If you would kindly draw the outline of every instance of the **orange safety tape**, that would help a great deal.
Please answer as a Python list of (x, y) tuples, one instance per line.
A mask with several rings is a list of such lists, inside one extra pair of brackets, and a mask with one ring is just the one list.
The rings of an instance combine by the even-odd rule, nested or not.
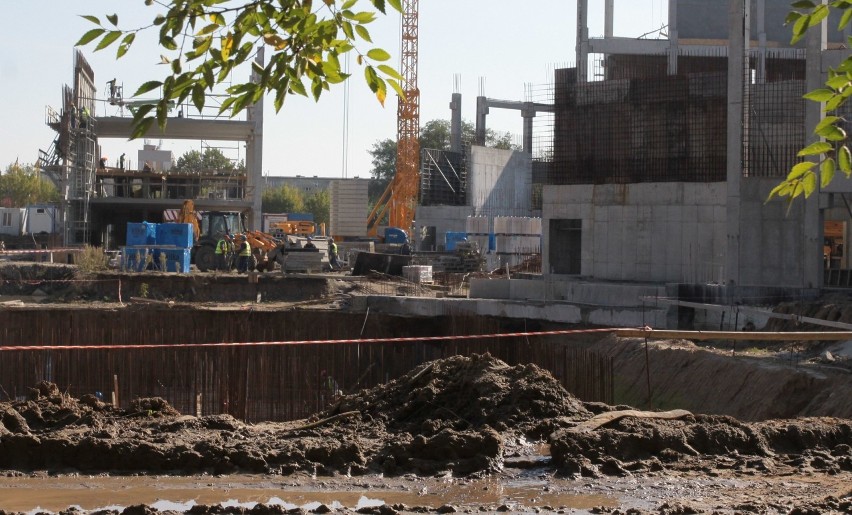
[(277, 346), (319, 344), (387, 343), (404, 342), (471, 340), (475, 339), (521, 337), (614, 332), (616, 328), (597, 329), (565, 330), (474, 335), (407, 337), (362, 339), (276, 341), (254, 342), (230, 342), (208, 343), (174, 344), (135, 344), (113, 345), (41, 345), (29, 346), (25, 345), (13, 346), (0, 346), (0, 351), (67, 350), (104, 350), (127, 349), (161, 349), (194, 348)]

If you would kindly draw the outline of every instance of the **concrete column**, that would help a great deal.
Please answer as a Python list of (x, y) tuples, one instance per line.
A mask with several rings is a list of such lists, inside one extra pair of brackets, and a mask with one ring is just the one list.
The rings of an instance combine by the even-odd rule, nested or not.
[(765, 0), (756, 0), (756, 13), (757, 19), (756, 21), (758, 41), (758, 52), (756, 68), (756, 83), (763, 84), (766, 80), (766, 64), (767, 42), (765, 28)]
[[(823, 242), (824, 236), (823, 213), (819, 208), (819, 201), (822, 194), (820, 193), (807, 199), (796, 199), (803, 202), (803, 243), (804, 247), (803, 258), (803, 286), (807, 288), (821, 288), (823, 281)], [(806, 38), (806, 90), (810, 91), (823, 87), (825, 78), (822, 72), (822, 64), (821, 59), (823, 51), (827, 49), (827, 18), (818, 25), (809, 29)], [(813, 133), (813, 129), (823, 118), (823, 104), (806, 100), (804, 121), (805, 145), (818, 141), (819, 137)]]
[(533, 120), (536, 115), (536, 111), (532, 102), (525, 102), (521, 112), (523, 120), (523, 151), (532, 155), (533, 139), (532, 141), (533, 133)]
[(450, 146), (450, 150), (454, 152), (462, 152), (462, 127), (461, 104), (462, 97), (460, 93), (452, 93), (452, 99), (449, 106), (451, 110), (451, 125)]
[(488, 112), (487, 98), (483, 96), (478, 96), (477, 99), (476, 122), (475, 127), (475, 144), (479, 146), (485, 146), (486, 134), (486, 119)]
[(583, 83), (587, 82), (587, 72), (589, 47), (588, 36), (588, 0), (577, 0), (576, 60), (577, 76), (577, 83)]
[[(253, 132), (246, 143), (246, 169), (247, 177), (245, 198), (252, 200), (252, 207), (248, 215), (247, 224), (250, 230), (261, 230), (261, 212), (263, 180), (262, 163), (263, 131), (263, 111), (264, 99), (262, 95), (260, 100), (255, 104), (247, 108), (247, 120), (255, 122)], [(262, 45), (258, 50), (255, 62), (262, 68), (264, 64), (264, 49)], [(260, 76), (254, 70), (250, 80), (255, 83), (260, 80)]]
[(747, 278), (741, 277), (740, 264), (741, 243), (740, 238), (741, 187), (744, 164), (743, 143), (745, 132), (743, 116), (747, 109), (744, 103), (746, 98), (745, 91), (747, 86), (745, 69), (750, 37), (749, 22), (750, 0), (729, 0), (729, 46), (727, 96), (727, 238), (725, 278), (729, 286), (739, 286)]
[(604, 38), (612, 38), (614, 33), (613, 31), (614, 17), (614, 0), (605, 0), (605, 11), (604, 34)]
[(668, 75), (677, 75), (678, 71), (678, 65), (679, 39), (677, 27), (677, 4), (678, 0), (669, 0), (668, 5), (668, 28), (669, 50), (667, 71)]

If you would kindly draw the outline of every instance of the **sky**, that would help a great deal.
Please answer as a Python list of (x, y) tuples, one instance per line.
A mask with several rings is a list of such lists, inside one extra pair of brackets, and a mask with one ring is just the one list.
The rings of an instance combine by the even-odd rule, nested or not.
[[(454, 92), (462, 93), (462, 118), (474, 122), (476, 98), (482, 91), (489, 98), (524, 101), (526, 84), (536, 88), (551, 82), (552, 69), (573, 65), (575, 52), (576, 3), (572, 0), (423, 0), (419, 2), (419, 34), (418, 85), (421, 93), (420, 126), (431, 120), (450, 118), (449, 103)], [(0, 0), (7, 23), (1, 38), (4, 50), (0, 55), (0, 111), (3, 121), (0, 142), (0, 168), (12, 163), (35, 163), (39, 149), (48, 149), (56, 133), (45, 124), (45, 106), (60, 110), (62, 85), (73, 83), (73, 46), (93, 25), (79, 15), (96, 15), (103, 21), (106, 14), (118, 14), (120, 27), (133, 28), (148, 25), (157, 11), (140, 0)], [(353, 60), (347, 95), (342, 84), (323, 94), (318, 102), (293, 95), (276, 115), (270, 99), (265, 103), (263, 173), (270, 176), (369, 177), (372, 159), (368, 152), (379, 140), (396, 139), (396, 97), (389, 93), (384, 108), (376, 101)], [(96, 53), (92, 44), (82, 50), (94, 70), (98, 98), (106, 99), (106, 81), (115, 78), (127, 97), (145, 81), (165, 78), (154, 30), (140, 35), (127, 55), (116, 61), (114, 45)], [(615, 0), (614, 35), (633, 38), (664, 26), (667, 20), (667, 0)], [(389, 63), (399, 70), (400, 15), (391, 10), (368, 26), (375, 46), (388, 50), (393, 56)], [(203, 150), (204, 145), (219, 146), (230, 158), (245, 159), (245, 150), (237, 143), (167, 140), (148, 141), (174, 153), (176, 158), (189, 150)], [(491, 109), (486, 124), (499, 133), (511, 132), (519, 145), (523, 122), (518, 111)], [(101, 140), (103, 154), (114, 160), (124, 152), (133, 165), (144, 141)], [(589, 32), (592, 37), (603, 35), (604, 0), (589, 0)], [(103, 103), (97, 114), (118, 115), (118, 110)], [(348, 112), (348, 131), (344, 128)]]

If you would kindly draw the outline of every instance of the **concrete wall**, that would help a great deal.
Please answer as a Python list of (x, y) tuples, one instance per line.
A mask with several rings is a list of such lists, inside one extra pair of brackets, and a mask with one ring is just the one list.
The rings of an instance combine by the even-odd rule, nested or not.
[(811, 248), (806, 248), (806, 234), (818, 228), (803, 230), (805, 205), (816, 201), (816, 195), (809, 200), (798, 198), (789, 210), (785, 200), (765, 201), (770, 191), (780, 182), (782, 178), (743, 178), (741, 182), (740, 212), (739, 271), (739, 286), (782, 286), (804, 288), (818, 288), (820, 284), (806, 284), (805, 278), (814, 274), (805, 274), (805, 252), (822, 253), (822, 241)]
[(531, 155), (523, 152), (475, 146), (471, 146), (467, 164), (468, 188), (468, 205), (473, 206), (477, 215), (502, 216), (531, 216), (531, 191), (532, 170)]
[(549, 224), (551, 219), (581, 219), (582, 223), (581, 275), (598, 279), (665, 282), (714, 282), (722, 279), (726, 233), (725, 183), (640, 183), (624, 185), (545, 186), (543, 192), (543, 272), (551, 271)]
[[(434, 226), (436, 231), (436, 250), (442, 250), (446, 240), (446, 234), (448, 231), (455, 232), (464, 232), (466, 229), (466, 223), (467, 217), (473, 215), (473, 208), (469, 206), (417, 206), (415, 216), (415, 232), (414, 239), (416, 248), (420, 248), (421, 236), (423, 230), (427, 227)], [(433, 250), (431, 249), (420, 249), (423, 250)]]
[(329, 185), (330, 197), (330, 221), (328, 230), (330, 235), (352, 237), (365, 237), (367, 233), (368, 199), (368, 179), (340, 179), (331, 181)]

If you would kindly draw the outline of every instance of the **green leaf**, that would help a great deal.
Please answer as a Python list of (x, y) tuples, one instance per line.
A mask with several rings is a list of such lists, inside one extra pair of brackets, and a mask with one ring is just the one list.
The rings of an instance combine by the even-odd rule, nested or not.
[(830, 100), (836, 93), (832, 90), (824, 88), (820, 88), (809, 92), (804, 95), (803, 98), (814, 101), (820, 102), (824, 102)]
[(290, 92), (303, 96), (307, 96), (307, 92), (303, 83), (299, 80), (292, 80), (289, 84), (289, 88)]
[(117, 14), (113, 14), (111, 15), (107, 15), (106, 17), (107, 19), (112, 25), (117, 27), (118, 23), (118, 18)]
[(311, 84), (311, 91), (315, 101), (318, 101), (322, 92), (322, 80), (318, 77), (314, 77)]
[[(823, 154), (823, 153), (828, 152), (833, 148), (831, 144), (826, 142), (819, 141), (811, 144), (806, 147), (798, 152), (797, 156), (800, 157)], [(800, 165), (805, 163), (799, 163)]]
[(219, 27), (220, 26), (214, 23), (211, 23), (203, 28), (199, 31), (198, 31), (196, 35), (199, 36), (210, 34), (216, 31)]
[(192, 90), (192, 100), (195, 107), (200, 113), (204, 107), (205, 101), (204, 87), (201, 84), (196, 83)]
[(382, 71), (385, 75), (392, 78), (400, 81), (404, 80), (401, 74), (393, 68), (387, 65), (382, 64), (377, 66), (378, 70)]
[(820, 170), (820, 180), (821, 188), (824, 188), (828, 186), (834, 178), (836, 167), (834, 159), (830, 158), (824, 161), (821, 165)]
[(122, 35), (122, 31), (110, 31), (103, 37), (94, 50), (97, 51), (107, 47), (115, 41)]
[(367, 57), (375, 61), (385, 61), (390, 59), (390, 54), (384, 50), (379, 48), (374, 48), (367, 52)]
[(404, 100), (406, 96), (401, 86), (399, 81), (391, 79), (390, 79), (386, 82), (388, 82), (400, 98)]
[(825, 128), (834, 124), (838, 121), (842, 120), (842, 118), (835, 116), (825, 116), (819, 123), (814, 130), (814, 133), (819, 135), (821, 130), (825, 129)]
[(817, 163), (810, 161), (804, 161), (794, 165), (791, 171), (788, 175), (786, 179), (788, 181), (792, 181), (798, 179), (806, 173), (816, 166)]
[(343, 10), (348, 10), (352, 8), (357, 2), (357, 0), (347, 0), (341, 5), (340, 9)]
[(130, 139), (137, 139), (146, 135), (152, 126), (155, 121), (153, 117), (145, 117), (147, 118), (134, 119), (133, 130), (131, 134)]
[(848, 178), (852, 173), (852, 152), (845, 144), (839, 148), (837, 152), (839, 168), (843, 171)]
[(364, 26), (359, 24), (355, 26), (355, 30), (356, 32), (364, 41), (372, 43), (372, 40), (370, 36), (369, 32)]
[(810, 15), (803, 15), (796, 20), (793, 27), (793, 36), (791, 40), (791, 44), (797, 43), (804, 35), (809, 25), (808, 24), (810, 20)]
[(840, 21), (838, 25), (838, 31), (843, 31), (845, 27), (849, 24), (850, 20), (852, 20), (852, 9), (846, 8), (843, 13)]
[(369, 23), (375, 20), (375, 13), (368, 11), (362, 11), (364, 12), (359, 12), (353, 15), (352, 19), (360, 23)]
[(137, 90), (134, 94), (134, 96), (138, 96), (148, 92), (161, 86), (162, 86), (162, 82), (158, 81), (149, 81), (142, 84)]
[(826, 85), (836, 91), (846, 88), (850, 85), (850, 80), (848, 76), (844, 73), (845, 74), (839, 74), (833, 77), (826, 81)]
[(80, 46), (85, 45), (92, 41), (98, 37), (105, 32), (105, 29), (97, 28), (92, 29), (85, 33), (75, 45), (76, 46)]
[(802, 179), (801, 185), (802, 184), (805, 197), (808, 198), (817, 188), (817, 178), (815, 173), (807, 173)]
[(123, 39), (118, 48), (116, 58), (121, 58), (129, 49), (135, 39), (135, 33), (128, 33)]
[(387, 3), (391, 5), (395, 10), (401, 13), (403, 12), (403, 10), (401, 4), (401, 0), (387, 0)]
[(81, 15), (81, 17), (97, 25), (101, 25), (101, 24), (100, 20), (96, 17), (91, 15)]
[(812, 9), (817, 5), (813, 1), (809, 0), (800, 0), (794, 2), (791, 4), (793, 8), (802, 9)]
[(836, 126), (832, 126), (827, 128), (823, 137), (830, 141), (837, 142), (846, 139), (846, 132), (841, 128)]
[(815, 26), (821, 22), (829, 15), (830, 11), (828, 6), (824, 4), (820, 4), (812, 11), (808, 25), (809, 28)]
[(160, 44), (165, 48), (169, 50), (177, 50), (178, 46), (174, 39), (168, 36), (160, 37)]
[(780, 196), (781, 197), (789, 195), (792, 190), (792, 186), (788, 181), (784, 181), (773, 188), (766, 199), (765, 203), (767, 203), (771, 200), (776, 196)]
[(377, 10), (383, 14), (386, 14), (385, 7), (385, 0), (372, 0), (372, 2), (374, 6)]
[(787, 15), (784, 22), (784, 25), (787, 25), (799, 19), (802, 15), (800, 12), (794, 11), (790, 11)]
[(365, 69), (365, 79), (372, 92), (376, 93), (378, 90), (378, 77), (375, 70), (372, 66), (366, 66)]

